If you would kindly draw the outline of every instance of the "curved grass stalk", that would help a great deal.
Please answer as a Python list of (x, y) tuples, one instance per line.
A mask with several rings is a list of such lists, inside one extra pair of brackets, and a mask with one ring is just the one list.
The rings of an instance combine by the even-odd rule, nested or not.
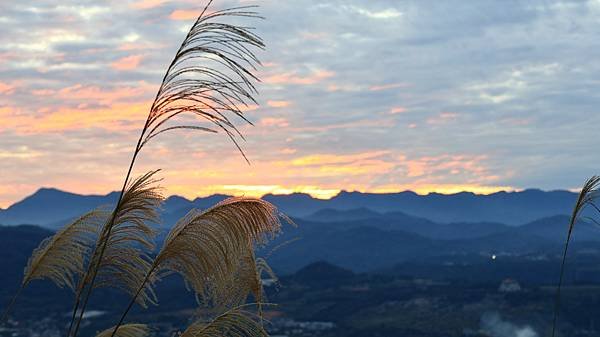
[(564, 247), (561, 264), (559, 279), (556, 292), (552, 328), (552, 337), (556, 336), (555, 335), (559, 315), (561, 291), (564, 275), (567, 254), (573, 231), (576, 224), (586, 206), (590, 206), (600, 213), (600, 209), (595, 205), (594, 200), (600, 196), (600, 176), (592, 176), (584, 185), (579, 195), (573, 210), (571, 216), (568, 228), (567, 236)]
[[(118, 204), (111, 214), (110, 221), (105, 223), (90, 259), (85, 277), (81, 278), (78, 286), (68, 336), (74, 327), (75, 334), (79, 328), (90, 294), (94, 287), (105, 285), (119, 287), (131, 293), (138, 286), (135, 282), (141, 279), (149, 265), (148, 259), (143, 250), (151, 250), (154, 246), (152, 241), (155, 233), (146, 223), (158, 223), (157, 208), (162, 201), (162, 196), (155, 184), (158, 180), (152, 178), (159, 170), (149, 172), (126, 185)], [(98, 276), (111, 279), (108, 284), (94, 284)], [(82, 309), (78, 311), (82, 292), (87, 287), (87, 294), (82, 303)], [(148, 299), (152, 302), (148, 295), (141, 298), (143, 306)], [(94, 266), (98, 266), (93, 273), (89, 273)], [(75, 319), (79, 311), (79, 316), (75, 325)]]
[[(127, 324), (119, 327), (117, 332), (115, 336), (120, 337), (144, 337), (150, 335), (150, 329), (147, 325), (143, 324)], [(96, 337), (109, 337), (113, 330), (112, 326), (111, 328), (105, 330), (97, 334)]]
[[(106, 227), (107, 230), (103, 233), (98, 242), (101, 243), (99, 254), (97, 259), (92, 259), (88, 265), (88, 268), (84, 276), (82, 277), (80, 285), (76, 294), (75, 305), (73, 312), (67, 337), (71, 336), (71, 331), (74, 325), (73, 337), (77, 336), (78, 331), (90, 296), (98, 273), (99, 266), (102, 261), (108, 241), (106, 238), (110, 236), (115, 219), (116, 211), (120, 205), (136, 159), (140, 149), (139, 148), (141, 142), (142, 136), (140, 136), (138, 143), (127, 172), (124, 183), (119, 196), (116, 206)], [(83, 301), (82, 308), (79, 310), (79, 306), (83, 292), (86, 288), (88, 278), (90, 278), (88, 289)], [(75, 325), (75, 319), (78, 310), (81, 312)], [(96, 256), (97, 250), (94, 250), (92, 256)]]
[[(188, 33), (166, 71), (135, 148), (116, 207), (101, 236), (92, 260), (76, 295), (74, 314), (78, 311), (81, 302), (80, 314), (75, 325), (73, 320), (68, 335), (77, 336), (81, 321), (96, 281), (115, 222), (116, 212), (120, 207), (136, 159), (142, 149), (149, 141), (166, 132), (183, 129), (188, 130), (214, 132), (223, 131), (247, 160), (237, 141), (236, 136), (243, 138), (227, 114), (231, 113), (249, 123), (240, 107), (256, 102), (253, 96), (256, 92), (253, 81), (259, 81), (252, 73), (260, 63), (251, 48), (264, 49), (264, 44), (259, 36), (253, 33), (251, 28), (222, 23), (215, 20), (230, 16), (260, 18), (251, 6), (238, 7), (207, 13), (212, 0), (210, 0)], [(182, 124), (169, 124), (182, 114), (192, 115), (213, 124), (217, 130), (202, 126)], [(199, 59), (212, 66), (198, 66), (196, 63)]]
[[(221, 288), (229, 283), (239, 264), (240, 259), (254, 253), (247, 251), (253, 249), (253, 243), (260, 243), (273, 236), (281, 230), (280, 214), (273, 205), (260, 199), (246, 198), (230, 198), (203, 212), (192, 210), (175, 225), (168, 235), (161, 250), (156, 257), (151, 268), (119, 320), (111, 337), (115, 335), (118, 327), (122, 325), (127, 315), (133, 306), (139, 293), (151, 279), (161, 272), (172, 272), (181, 274), (185, 280), (197, 294), (205, 298), (209, 296), (207, 292), (212, 287)], [(256, 276), (257, 272), (253, 269), (251, 275)], [(253, 278), (244, 282), (253, 283)], [(254, 285), (250, 285), (248, 289), (254, 289)], [(256, 267), (255, 262), (252, 267)]]

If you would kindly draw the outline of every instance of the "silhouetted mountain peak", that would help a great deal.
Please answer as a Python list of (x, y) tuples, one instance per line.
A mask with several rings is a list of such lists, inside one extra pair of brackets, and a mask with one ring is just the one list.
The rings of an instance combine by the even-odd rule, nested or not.
[(62, 193), (68, 193), (68, 192), (60, 190), (56, 188), (48, 187), (42, 187), (38, 189), (33, 195), (47, 193), (57, 193), (55, 192)]
[(295, 273), (294, 278), (299, 281), (309, 283), (316, 283), (321, 284), (324, 282), (335, 282), (352, 277), (355, 274), (350, 270), (339, 267), (324, 261), (317, 261), (306, 266)]
[(270, 194), (272, 193), (267, 194), (262, 197), (264, 200), (268, 200), (287, 199), (300, 201), (299, 200), (307, 201), (315, 199), (310, 195), (305, 193), (301, 193), (295, 192), (297, 193), (285, 194)]
[(167, 211), (173, 211), (186, 207), (193, 202), (187, 199), (187, 198), (175, 195), (169, 197), (165, 200), (163, 204), (163, 208)]
[(114, 192), (104, 195), (81, 195), (52, 188), (41, 188), (31, 195), (3, 210), (0, 213), (0, 223), (8, 225), (15, 225), (28, 223), (39, 225), (48, 225), (72, 218), (99, 206), (115, 203), (119, 193)]
[(84, 195), (66, 191), (55, 188), (47, 187), (42, 187), (32, 194), (26, 197), (20, 201), (12, 205), (10, 208), (24, 202), (32, 201), (36, 201), (41, 199), (60, 198), (73, 198), (80, 199), (88, 197), (97, 198), (106, 198), (117, 197), (119, 193), (115, 191), (109, 193), (105, 195), (96, 194)]
[(61, 196), (77, 196), (77, 194), (70, 192), (64, 191), (56, 188), (42, 187), (32, 194), (24, 199), (23, 200), (33, 199), (40, 198), (52, 197)]

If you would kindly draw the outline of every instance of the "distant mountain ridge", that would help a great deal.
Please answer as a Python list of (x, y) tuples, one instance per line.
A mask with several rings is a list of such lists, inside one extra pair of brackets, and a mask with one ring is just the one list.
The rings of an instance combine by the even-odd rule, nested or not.
[[(397, 263), (446, 256), (460, 256), (464, 254), (484, 255), (490, 257), (494, 254), (559, 254), (564, 245), (568, 228), (569, 216), (563, 215), (544, 218), (519, 226), (510, 226), (497, 223), (461, 223), (442, 224), (400, 213), (390, 213), (357, 220), (343, 219), (343, 215), (337, 215), (335, 222), (319, 222), (297, 218), (298, 229), (287, 228), (274, 244), (290, 242), (271, 256), (270, 260), (273, 266), (286, 272), (292, 272), (305, 265), (322, 260), (355, 271), (365, 271), (378, 269)], [(585, 221), (578, 221), (572, 238), (573, 243), (600, 252), (600, 227)]]
[[(371, 217), (357, 220), (343, 220), (343, 214), (355, 215), (356, 211), (327, 211), (343, 213), (333, 222), (319, 222), (296, 218), (297, 228), (285, 226), (283, 234), (258, 252), (262, 256), (269, 255), (269, 264), (279, 272), (286, 274), (292, 273), (309, 264), (320, 261), (325, 261), (355, 272), (370, 271), (388, 268), (400, 263), (426, 261), (456, 261), (469, 256), (491, 259), (491, 255), (506, 256), (521, 256), (526, 255), (541, 256), (545, 259), (559, 256), (562, 251), (568, 228), (569, 216), (556, 216), (540, 219), (517, 227), (491, 223), (463, 223), (441, 224), (399, 213), (379, 214), (370, 214)], [(20, 251), (19, 261), (25, 260), (25, 256), (44, 236), (51, 235), (49, 230), (33, 226), (0, 226), (0, 234), (5, 246), (0, 245), (0, 257), (8, 258), (15, 252)], [(581, 220), (576, 226), (573, 236), (572, 254), (580, 251), (600, 255), (600, 227)], [(21, 237), (35, 234), (31, 242), (18, 243)], [(165, 238), (166, 228), (157, 239), (159, 244)], [(12, 250), (14, 243), (27, 249)]]
[[(435, 193), (420, 195), (409, 191), (394, 193), (380, 194), (342, 191), (331, 199), (326, 200), (314, 198), (307, 194), (297, 193), (286, 195), (267, 194), (263, 198), (279, 207), (286, 214), (297, 217), (313, 217), (316, 212), (327, 210), (353, 210), (360, 209), (378, 213), (398, 212), (440, 223), (471, 222), (485, 222), (518, 225), (546, 217), (569, 214), (576, 199), (576, 193), (565, 191), (544, 191), (532, 189), (518, 192), (499, 192), (488, 195), (480, 195), (468, 192), (447, 195)], [(114, 192), (104, 195), (81, 195), (50, 188), (42, 188), (33, 194), (5, 209), (0, 211), (0, 224), (8, 225), (31, 224), (53, 227), (95, 207), (116, 202), (118, 194)], [(185, 214), (192, 207), (204, 209), (211, 206), (228, 196), (217, 194), (192, 200), (177, 196), (172, 196), (167, 199), (163, 207), (164, 218), (169, 219)]]

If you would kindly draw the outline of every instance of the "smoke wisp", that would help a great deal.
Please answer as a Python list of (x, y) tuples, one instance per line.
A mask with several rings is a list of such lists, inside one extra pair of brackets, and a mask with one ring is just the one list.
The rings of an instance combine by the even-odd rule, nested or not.
[(522, 326), (518, 326), (508, 321), (503, 320), (499, 313), (494, 312), (492, 313), (486, 313), (482, 315), (480, 326), (482, 331), (483, 332), (491, 337), (539, 337), (538, 333), (529, 325)]

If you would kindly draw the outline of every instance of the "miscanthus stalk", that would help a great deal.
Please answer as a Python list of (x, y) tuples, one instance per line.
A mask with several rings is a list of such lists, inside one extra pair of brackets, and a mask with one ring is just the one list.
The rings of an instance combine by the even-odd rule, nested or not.
[(263, 40), (249, 27), (225, 22), (230, 18), (245, 19), (260, 18), (252, 5), (213, 11), (209, 10), (212, 0), (207, 4), (187, 34), (168, 67), (137, 140), (116, 204), (110, 212), (105, 208), (93, 211), (76, 220), (44, 242), (34, 252), (26, 269), (21, 290), (33, 279), (48, 278), (59, 286), (71, 287), (76, 294), (68, 336), (77, 336), (88, 304), (94, 289), (101, 287), (115, 287), (129, 294), (132, 299), (115, 327), (100, 332), (98, 336), (140, 337), (148, 334), (149, 328), (142, 324), (123, 324), (127, 314), (135, 303), (144, 307), (158, 302), (152, 286), (166, 273), (180, 273), (197, 296), (211, 303), (235, 307), (206, 323), (196, 322), (182, 334), (197, 336), (219, 334), (235, 336), (267, 334), (254, 318), (239, 307), (251, 292), (259, 304), (262, 300), (260, 277), (261, 270), (270, 270), (264, 260), (255, 258), (254, 247), (280, 232), (282, 215), (272, 205), (260, 199), (244, 198), (229, 199), (205, 211), (193, 210), (178, 222), (153, 260), (149, 254), (154, 248), (155, 224), (159, 222), (158, 209), (163, 199), (156, 175), (160, 170), (151, 171), (133, 179), (132, 174), (137, 159), (150, 141), (165, 133), (186, 130), (225, 134), (246, 158), (237, 140), (244, 138), (234, 123), (234, 116), (249, 124), (242, 111), (250, 104), (257, 104), (255, 99), (257, 78), (254, 73), (260, 63), (254, 52), (264, 48)]
[[(250, 7), (240, 7), (208, 13), (210, 0), (189, 31), (168, 67), (137, 142), (113, 216), (105, 225), (93, 255), (87, 272), (82, 279), (83, 285), (76, 294), (76, 303), (82, 298), (81, 310), (76, 304), (73, 313), (80, 312), (72, 335), (76, 336), (106, 251), (115, 223), (115, 214), (120, 210), (124, 193), (137, 157), (147, 143), (163, 133), (184, 129), (211, 132), (224, 132), (241, 151), (235, 137), (242, 135), (230, 119), (230, 114), (240, 117), (245, 121), (241, 107), (256, 102), (253, 95), (257, 92), (252, 80), (258, 80), (251, 71), (260, 63), (251, 48), (264, 48), (262, 40), (250, 28), (219, 22), (218, 19), (228, 16), (249, 17), (259, 17)], [(179, 122), (181, 115), (192, 115), (208, 121), (213, 127), (183, 123)], [(88, 291), (80, 297), (85, 287)]]
[[(567, 231), (567, 236), (565, 242), (561, 263), (559, 279), (555, 296), (555, 301), (552, 325), (552, 337), (556, 336), (555, 335), (558, 321), (560, 306), (562, 284), (563, 284), (565, 266), (570, 242), (576, 224), (581, 217), (584, 210), (589, 207), (593, 209), (596, 212), (600, 213), (600, 209), (597, 204), (597, 200), (600, 196), (600, 176), (594, 176), (587, 181), (586, 181), (579, 194), (571, 215)], [(585, 218), (597, 224), (599, 223), (593, 218), (587, 217)]]

